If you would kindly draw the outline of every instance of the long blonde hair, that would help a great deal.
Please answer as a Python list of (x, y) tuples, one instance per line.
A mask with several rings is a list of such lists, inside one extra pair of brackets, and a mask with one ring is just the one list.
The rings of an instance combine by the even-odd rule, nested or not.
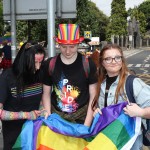
[(129, 71), (127, 67), (125, 58), (123, 54), (123, 52), (120, 46), (116, 44), (106, 44), (108, 45), (104, 46), (100, 53), (99, 58), (99, 71), (98, 82), (97, 95), (94, 100), (92, 106), (93, 110), (96, 105), (98, 101), (99, 95), (100, 95), (101, 85), (104, 80), (106, 77), (107, 72), (106, 71), (103, 65), (103, 60), (105, 52), (106, 51), (113, 48), (113, 49), (117, 49), (121, 54), (122, 58), (122, 67), (119, 73), (119, 82), (117, 86), (117, 88), (115, 94), (115, 101), (116, 99), (115, 103), (119, 102), (118, 101), (118, 98), (121, 93), (125, 93), (124, 91), (124, 87), (126, 79), (126, 76)]

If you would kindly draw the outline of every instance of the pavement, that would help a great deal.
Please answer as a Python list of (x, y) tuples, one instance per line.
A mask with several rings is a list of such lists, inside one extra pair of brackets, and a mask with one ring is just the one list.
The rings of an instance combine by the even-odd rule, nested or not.
[(133, 49), (129, 50), (125, 50), (123, 51), (125, 58), (127, 58), (133, 55), (141, 52), (142, 51), (144, 50), (142, 49)]
[[(138, 53), (144, 50), (150, 50), (150, 47), (141, 47), (143, 48), (133, 49), (127, 50), (123, 50), (123, 52), (126, 58), (130, 57), (130, 56)], [(1, 124), (1, 120), (0, 122), (0, 150), (3, 150), (3, 140), (1, 131), (2, 127)], [(144, 147), (143, 150), (149, 150), (148, 147)]]

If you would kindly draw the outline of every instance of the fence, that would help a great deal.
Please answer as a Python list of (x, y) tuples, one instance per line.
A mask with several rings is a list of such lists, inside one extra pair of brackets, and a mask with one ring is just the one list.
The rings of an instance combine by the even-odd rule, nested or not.
[(112, 38), (112, 41), (110, 42), (115, 43), (121, 46), (122, 47), (131, 49), (130, 48), (148, 47), (150, 47), (150, 38), (144, 39), (143, 39), (139, 36), (133, 37), (135, 36), (112, 36), (111, 40)]

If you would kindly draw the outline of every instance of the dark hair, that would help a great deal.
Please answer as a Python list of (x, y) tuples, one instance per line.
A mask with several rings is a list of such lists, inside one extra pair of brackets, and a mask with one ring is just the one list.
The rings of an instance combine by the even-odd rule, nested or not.
[(0, 57), (2, 57), (2, 48), (0, 48)]
[[(44, 54), (44, 58), (45, 57), (45, 53), (44, 49), (41, 45), (37, 44), (33, 45), (32, 43), (25, 42), (21, 47), (16, 57), (12, 66), (12, 68), (13, 72), (16, 77), (17, 83), (17, 95), (19, 95), (20, 91), (23, 91), (25, 86), (26, 86), (32, 83), (36, 80), (38, 81), (40, 78), (39, 70), (37, 71), (36, 72), (35, 65), (35, 54)], [(44, 62), (44, 59), (43, 60)]]
[(105, 52), (106, 51), (112, 49), (116, 49), (121, 53), (122, 59), (122, 67), (119, 74), (120, 77), (118, 85), (116, 91), (115, 95), (116, 103), (118, 102), (118, 97), (120, 93), (121, 95), (122, 91), (124, 94), (124, 86), (126, 78), (127, 73), (129, 73), (129, 71), (127, 67), (125, 58), (123, 54), (123, 52), (120, 46), (116, 44), (108, 44), (104, 46), (100, 53), (99, 62), (99, 71), (98, 86), (97, 95), (93, 102), (92, 107), (93, 109), (96, 106), (100, 92), (101, 86), (101, 84), (106, 77), (107, 72), (106, 71), (103, 65), (103, 59)]

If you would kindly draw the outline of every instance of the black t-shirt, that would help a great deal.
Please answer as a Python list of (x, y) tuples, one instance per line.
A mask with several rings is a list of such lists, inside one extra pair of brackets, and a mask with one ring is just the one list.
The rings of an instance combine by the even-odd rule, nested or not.
[(16, 92), (16, 79), (14, 75), (13, 74), (11, 69), (9, 69), (5, 71), (0, 75), (0, 93), (1, 91), (0, 98), (0, 103), (3, 103), (4, 110), (13, 111), (17, 112), (20, 111), (29, 111), (36, 110), (40, 107), (39, 106), (41, 100), (42, 94), (42, 83), (40, 82), (34, 82), (28, 86), (26, 87), (25, 87), (23, 95), (24, 95), (23, 98), (19, 99), (17, 99)]
[(106, 78), (106, 84), (105, 97), (105, 102), (104, 106), (107, 107), (107, 101), (108, 93), (109, 89), (113, 82), (115, 82), (115, 80), (116, 80), (118, 76), (110, 77), (107, 75)]
[(51, 99), (52, 104), (57, 110), (69, 113), (75, 112), (78, 109), (82, 107), (87, 104), (88, 104), (89, 100), (89, 85), (97, 82), (96, 67), (93, 61), (89, 58), (89, 63), (90, 71), (87, 79), (83, 65), (82, 58), (82, 56), (79, 52), (77, 58), (72, 64), (67, 65), (62, 62), (59, 54), (58, 56), (55, 65), (54, 70), (52, 74), (49, 73), (49, 66), (50, 58), (45, 64), (44, 75), (44, 79), (43, 83), (49, 86), (53, 86), (53, 89)]

